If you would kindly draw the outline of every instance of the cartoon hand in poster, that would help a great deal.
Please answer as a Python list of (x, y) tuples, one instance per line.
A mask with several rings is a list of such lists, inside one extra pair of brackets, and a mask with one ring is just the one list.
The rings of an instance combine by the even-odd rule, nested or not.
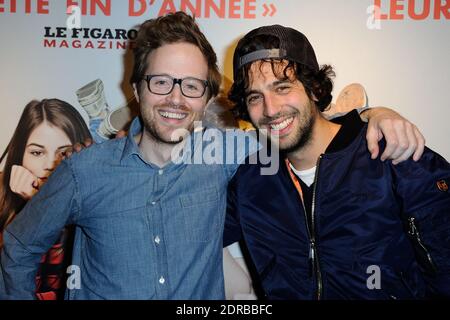
[(36, 194), (39, 189), (40, 185), (42, 185), (43, 181), (32, 173), (27, 169), (25, 167), (17, 165), (13, 165), (12, 167), (10, 181), (9, 185), (12, 191), (17, 194), (21, 196), (25, 200), (29, 200), (35, 194)]

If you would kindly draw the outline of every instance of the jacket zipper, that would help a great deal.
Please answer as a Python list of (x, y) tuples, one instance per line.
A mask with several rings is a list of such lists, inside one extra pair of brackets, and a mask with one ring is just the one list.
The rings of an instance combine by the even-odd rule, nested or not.
[(319, 261), (319, 258), (316, 245), (315, 232), (315, 214), (316, 194), (320, 162), (322, 158), (322, 155), (320, 155), (317, 161), (313, 192), (312, 204), (311, 213), (311, 220), (312, 232), (310, 235), (310, 249), (311, 249), (310, 253), (313, 258), (313, 264), (315, 268), (317, 281), (317, 300), (320, 300), (322, 296), (323, 286), (322, 282), (322, 278)]
[(423, 250), (426, 255), (429, 262), (433, 269), (436, 270), (436, 268), (433, 260), (428, 250), (423, 244), (419, 231), (415, 223), (415, 219), (414, 217), (410, 217), (408, 218), (409, 224), (409, 229), (408, 231), (410, 235), (416, 239), (419, 245)]
[[(307, 213), (303, 198), (301, 196), (300, 198), (304, 213), (306, 227), (309, 238), (309, 259), (311, 264), (311, 268), (316, 277), (317, 281), (317, 294), (316, 296), (317, 300), (321, 300), (323, 288), (322, 279), (319, 262), (317, 248), (315, 236), (315, 221), (314, 216), (315, 212), (316, 192), (320, 162), (322, 155), (320, 155), (317, 161), (316, 168), (314, 183), (312, 203), (311, 214), (311, 219), (310, 218)], [(311, 220), (311, 228), (309, 226), (309, 221)]]

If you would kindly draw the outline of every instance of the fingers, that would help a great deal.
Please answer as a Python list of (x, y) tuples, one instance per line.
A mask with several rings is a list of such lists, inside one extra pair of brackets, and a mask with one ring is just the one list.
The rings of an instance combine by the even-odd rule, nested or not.
[(383, 162), (387, 159), (392, 159), (394, 165), (407, 160), (412, 156), (414, 161), (418, 161), (423, 153), (425, 145), (425, 140), (424, 138), (415, 125), (405, 120), (392, 120), (386, 119), (379, 125), (385, 137), (386, 143), (386, 147), (380, 158)]
[(417, 140), (417, 148), (413, 156), (413, 160), (416, 161), (420, 160), (425, 148), (425, 144), (426, 142), (424, 137), (421, 133), (416, 126), (413, 126), (413, 132)]
[(66, 159), (72, 156), (73, 152), (73, 146), (72, 148), (68, 148), (65, 153), (64, 159)]
[(84, 144), (85, 147), (88, 147), (92, 145), (93, 143), (92, 139), (90, 138), (86, 138), (88, 139), (85, 139), (83, 144)]
[(374, 146), (375, 137), (378, 137), (377, 143), (384, 136), (386, 142), (386, 146), (380, 157), (381, 162), (387, 159), (392, 159), (394, 165), (406, 160), (413, 155), (413, 161), (418, 161), (423, 153), (425, 146), (425, 139), (415, 125), (410, 122), (392, 110), (380, 107), (382, 108), (374, 108), (369, 115), (369, 121), (367, 134), (368, 146), (373, 160), (379, 153), (378, 146)]
[(124, 130), (120, 130), (116, 135), (115, 138), (122, 138), (126, 136), (127, 134), (128, 133)]
[[(381, 161), (385, 161), (387, 159), (392, 159), (392, 156), (396, 151), (399, 145), (399, 138), (397, 135), (396, 128), (395, 130), (395, 125), (391, 119), (385, 119), (380, 122), (379, 126), (381, 131), (385, 138), (386, 142), (386, 146), (384, 151), (380, 157)], [(396, 124), (401, 126), (403, 124)]]
[(13, 165), (11, 171), (10, 183), (9, 184), (11, 191), (17, 194), (23, 198), (23, 199), (28, 200), (38, 191), (39, 187), (39, 179), (24, 167), (16, 165)]
[[(406, 123), (405, 126), (405, 131), (406, 135), (404, 137), (406, 140), (403, 145), (404, 147), (407, 143), (408, 146), (404, 152), (397, 156), (396, 155), (402, 151), (401, 147), (393, 156), (394, 159), (392, 163), (396, 165), (401, 162), (406, 160), (411, 157), (411, 156), (417, 148), (418, 143), (415, 133), (414, 135), (413, 125), (410, 123)], [(400, 135), (403, 133), (399, 132), (398, 134)], [(402, 141), (403, 138), (398, 139)], [(403, 143), (398, 144), (401, 146), (402, 144)]]
[[(83, 143), (75, 143), (73, 146), (73, 151), (77, 152), (77, 153), (86, 148), (92, 145), (93, 143), (92, 139), (88, 138), (84, 140)], [(71, 154), (73, 153), (72, 151)]]
[(389, 146), (389, 142), (387, 139), (387, 145), (386, 149), (391, 150), (390, 154), (386, 154), (385, 159), (390, 159), (395, 161), (397, 159), (404, 153), (406, 152), (409, 147), (409, 143), (406, 131), (407, 124), (402, 121), (392, 121), (393, 128), (395, 136), (392, 142), (393, 142), (391, 146)]
[(379, 146), (378, 144), (380, 139), (379, 135), (379, 131), (373, 126), (369, 124), (367, 131), (366, 137), (368, 145), (368, 149), (371, 155), (371, 159), (375, 159), (378, 157), (379, 153)]
[(79, 152), (85, 147), (80, 143), (75, 143), (73, 146), (73, 150), (78, 153)]

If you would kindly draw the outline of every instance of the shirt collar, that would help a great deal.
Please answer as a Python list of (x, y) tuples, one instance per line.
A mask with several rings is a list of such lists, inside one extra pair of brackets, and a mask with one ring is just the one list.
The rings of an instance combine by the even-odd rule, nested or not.
[(135, 117), (132, 122), (125, 142), (124, 148), (122, 153), (121, 162), (125, 159), (135, 154), (140, 156), (139, 148), (134, 138), (137, 135), (143, 131), (141, 123), (139, 117)]
[[(121, 162), (133, 155), (139, 156), (142, 160), (142, 161), (146, 162), (141, 156), (139, 148), (134, 138), (137, 135), (143, 132), (143, 128), (140, 117), (135, 117), (132, 122), (126, 139), (121, 158)], [(182, 163), (191, 163), (188, 159), (190, 156), (191, 160), (194, 155), (194, 151), (195, 147), (199, 147), (202, 142), (201, 136), (202, 136), (205, 128), (198, 128), (190, 133), (190, 145), (186, 148), (189, 148), (191, 152), (183, 153)], [(169, 163), (166, 168), (169, 168), (175, 165), (174, 163)], [(149, 164), (151, 167), (152, 165), (150, 162)]]

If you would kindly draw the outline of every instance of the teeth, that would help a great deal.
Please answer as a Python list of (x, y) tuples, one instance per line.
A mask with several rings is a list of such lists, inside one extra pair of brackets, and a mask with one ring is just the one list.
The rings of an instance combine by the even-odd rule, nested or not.
[(161, 116), (163, 116), (165, 118), (172, 119), (176, 119), (180, 120), (186, 118), (187, 114), (183, 114), (170, 112), (159, 112)]
[(293, 117), (291, 117), (282, 122), (278, 124), (276, 124), (270, 125), (271, 129), (274, 130), (279, 131), (284, 129), (293, 122)]

